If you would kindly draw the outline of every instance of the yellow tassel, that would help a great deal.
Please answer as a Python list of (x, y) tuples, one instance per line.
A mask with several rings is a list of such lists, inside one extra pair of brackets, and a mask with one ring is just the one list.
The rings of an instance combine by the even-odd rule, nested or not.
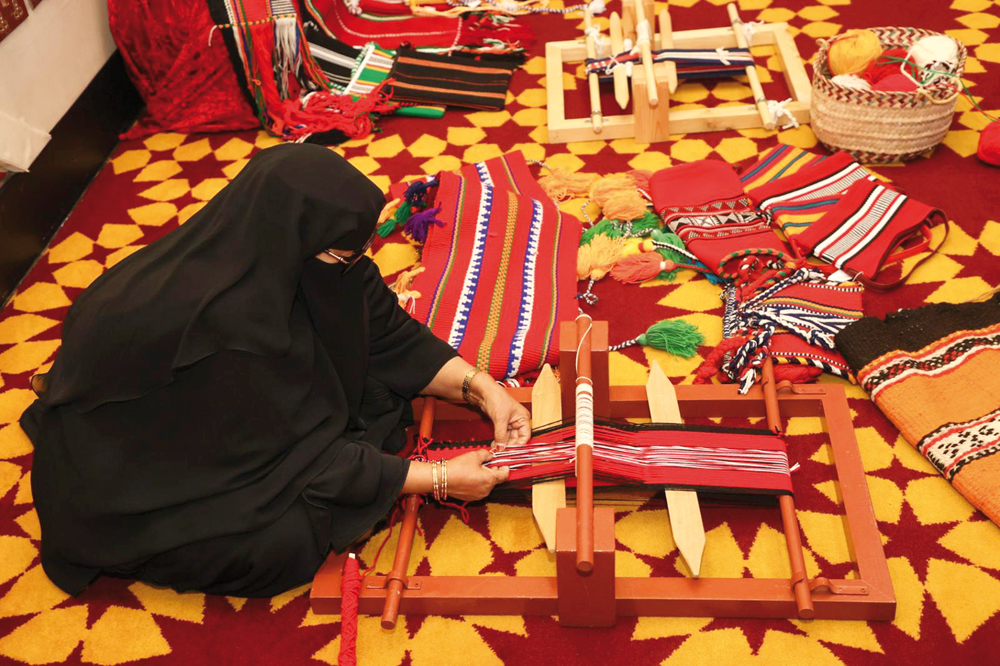
[(564, 169), (556, 168), (549, 174), (539, 179), (539, 184), (550, 198), (556, 201), (562, 201), (570, 197), (586, 195), (595, 181), (600, 177), (596, 174), (586, 173), (574, 173)]
[(593, 183), (589, 191), (589, 198), (600, 206), (606, 218), (625, 221), (642, 217), (646, 210), (646, 201), (636, 188), (636, 181), (628, 174), (615, 174), (603, 178)]
[(834, 39), (829, 48), (827, 58), (830, 71), (835, 75), (859, 74), (865, 70), (883, 51), (879, 38), (873, 31), (865, 29), (857, 29), (848, 31)]
[(415, 300), (421, 298), (421, 293), (411, 290), (413, 280), (426, 269), (420, 265), (412, 269), (402, 271), (390, 289), (397, 294), (397, 298), (400, 305), (409, 312)]
[(612, 239), (598, 233), (590, 243), (578, 248), (577, 268), (578, 280), (588, 279), (601, 280), (621, 258), (625, 245), (624, 239)]

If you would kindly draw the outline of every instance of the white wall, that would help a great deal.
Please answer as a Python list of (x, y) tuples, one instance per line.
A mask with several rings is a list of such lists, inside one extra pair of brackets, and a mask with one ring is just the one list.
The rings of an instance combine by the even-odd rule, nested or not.
[(16, 30), (0, 43), (0, 170), (26, 170), (49, 139), (49, 133), (86, 87), (116, 49), (109, 30), (106, 0), (44, 0)]

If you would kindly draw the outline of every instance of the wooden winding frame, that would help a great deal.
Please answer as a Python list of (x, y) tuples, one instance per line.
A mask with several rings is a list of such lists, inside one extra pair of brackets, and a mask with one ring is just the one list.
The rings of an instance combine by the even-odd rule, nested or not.
[[(632, 138), (644, 143), (668, 141), (669, 135), (755, 128), (774, 129), (775, 120), (769, 111), (754, 69), (748, 67), (748, 76), (755, 99), (754, 104), (688, 110), (670, 109), (669, 63), (653, 64), (654, 81), (649, 82), (643, 67), (635, 66), (631, 80), (633, 114), (601, 115), (598, 128), (589, 118), (566, 118), (563, 79), (563, 64), (584, 62), (587, 57), (586, 42), (581, 40), (551, 42), (546, 43), (546, 70), (548, 143), (557, 144), (581, 141)], [(787, 22), (754, 26), (753, 46), (774, 45), (791, 98), (784, 108), (800, 123), (808, 123), (810, 118), (811, 84)], [(703, 49), (732, 48), (746, 45), (744, 34), (735, 27), (741, 23), (734, 6), (729, 4), (730, 27), (671, 32), (669, 19), (653, 37), (653, 48)], [(645, 15), (652, 22), (655, 17), (653, 0), (644, 0)], [(634, 0), (622, 0), (626, 17), (635, 11)], [(658, 104), (650, 106), (648, 90), (653, 85), (658, 93)]]
[[(846, 537), (856, 566), (857, 579), (805, 578), (799, 529), (791, 497), (780, 506), (793, 575), (791, 579), (652, 577), (618, 577), (615, 571), (614, 511), (607, 507), (571, 507), (555, 509), (556, 577), (445, 576), (406, 576), (421, 501), (415, 495), (405, 498), (401, 531), (391, 573), (365, 577), (360, 594), (359, 613), (382, 616), (383, 627), (393, 628), (399, 614), (446, 615), (555, 615), (566, 626), (611, 626), (619, 616), (680, 616), (865, 620), (892, 620), (896, 603), (844, 390), (839, 385), (776, 385), (769, 360), (763, 367), (763, 384), (740, 396), (735, 385), (687, 385), (675, 387), (681, 415), (686, 418), (729, 416), (766, 418), (769, 427), (781, 429), (781, 416), (820, 416), (825, 422), (843, 502)], [(649, 418), (650, 410), (646, 386), (608, 386), (608, 324), (595, 321), (589, 344), (581, 346), (579, 359), (588, 358), (595, 390), (594, 411), (599, 418)], [(509, 389), (513, 397), (551, 421), (573, 412), (578, 333), (575, 323), (563, 323), (560, 335), (561, 390), (530, 388)], [(340, 614), (342, 569), (347, 554), (332, 554), (316, 575), (311, 592), (311, 608), (317, 614)], [(482, 415), (465, 405), (420, 399), (413, 402), (424, 436), (430, 436), (434, 422), (479, 419)], [(577, 545), (579, 526), (590, 528), (580, 532), (589, 543)]]

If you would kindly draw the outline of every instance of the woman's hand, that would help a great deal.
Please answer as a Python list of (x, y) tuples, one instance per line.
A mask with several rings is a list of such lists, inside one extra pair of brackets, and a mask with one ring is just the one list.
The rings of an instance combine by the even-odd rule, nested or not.
[(486, 373), (479, 373), (474, 378), (470, 389), (473, 396), (479, 403), (480, 407), (492, 421), (494, 426), (494, 444), (497, 449), (504, 450), (508, 444), (518, 445), (526, 443), (531, 435), (530, 414), (526, 408), (511, 397), (510, 393), (497, 383)]
[(509, 472), (509, 467), (490, 468), (483, 465), (493, 458), (493, 453), (485, 449), (481, 449), (460, 455), (448, 461), (447, 468), (447, 487), (448, 497), (464, 501), (473, 501), (482, 499), (488, 495), (497, 484), (507, 480)]

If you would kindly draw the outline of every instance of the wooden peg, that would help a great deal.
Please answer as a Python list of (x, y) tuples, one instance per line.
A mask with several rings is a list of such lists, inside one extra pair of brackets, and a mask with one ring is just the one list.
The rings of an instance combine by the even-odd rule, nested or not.
[(653, 33), (652, 25), (648, 22), (643, 0), (635, 0), (636, 28), (636, 43), (639, 47), (647, 84), (647, 97), (649, 106), (654, 108), (658, 106), (659, 100), (653, 69), (653, 63), (651, 50)]
[[(557, 510), (566, 507), (566, 488), (564, 478), (535, 484), (532, 487), (532, 512), (549, 552), (555, 552), (556, 544), (556, 526)], [(547, 363), (541, 371), (531, 392), (532, 404), (532, 428), (539, 428), (562, 420), (562, 412), (560, 387), (551, 368)]]
[[(672, 49), (674, 45), (671, 19), (667, 9), (660, 11), (659, 17), (660, 49)], [(664, 64), (668, 79), (669, 90), (672, 95), (676, 91), (678, 84), (677, 72), (675, 63), (667, 60)]]
[(622, 0), (622, 17), (623, 39), (630, 41), (633, 47), (635, 44), (635, 0)]
[[(626, 109), (629, 99), (628, 78), (625, 66), (617, 66), (612, 71), (615, 94), (615, 98), (621, 109)], [(617, 12), (613, 12), (610, 16), (610, 31), (612, 54), (614, 56), (624, 51), (624, 38), (621, 20)]]
[[(762, 124), (765, 129), (773, 129), (776, 125), (766, 102), (761, 84), (757, 75), (755, 63), (745, 67), (747, 77)], [(749, 44), (743, 31), (743, 22), (739, 16), (735, 3), (731, 3), (726, 6), (728, 14), (737, 44), (738, 48), (748, 48)]]
[[(603, 127), (603, 117), (601, 108), (598, 73), (588, 74), (589, 91), (591, 106), (591, 119), (594, 133), (601, 134)], [(591, 13), (588, 8), (584, 13), (586, 48), (588, 59), (597, 59), (596, 42), (593, 36), (592, 30), (593, 24)]]
[[(706, 542), (706, 538), (697, 493), (693, 491), (675, 490), (665, 490), (668, 513), (674, 540), (681, 555), (696, 579), (700, 574), (700, 569)], [(657, 362), (653, 361), (650, 366), (650, 375), (646, 385), (646, 390), (652, 421), (658, 423), (682, 423), (674, 387)]]

